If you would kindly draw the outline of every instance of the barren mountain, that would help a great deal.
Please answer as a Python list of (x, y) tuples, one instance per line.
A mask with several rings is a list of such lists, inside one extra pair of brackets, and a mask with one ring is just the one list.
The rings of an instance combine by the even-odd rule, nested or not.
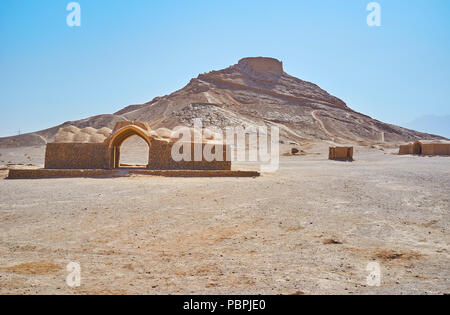
[(154, 128), (166, 127), (171, 128), (180, 125), (192, 126), (194, 118), (201, 118), (205, 127), (213, 126), (220, 127), (232, 126), (273, 125), (280, 127), (281, 138), (288, 141), (303, 142), (325, 140), (337, 143), (351, 143), (366, 145), (383, 142), (393, 144), (420, 139), (430, 140), (443, 138), (438, 136), (422, 133), (381, 122), (352, 110), (341, 100), (331, 95), (316, 85), (291, 76), (284, 72), (282, 62), (271, 58), (256, 57), (242, 59), (237, 64), (222, 70), (202, 74), (192, 80), (183, 88), (167, 96), (158, 97), (147, 103), (138, 105), (131, 105), (111, 115), (100, 115), (77, 121), (67, 122), (59, 126), (29, 134), (5, 138), (0, 138), (0, 146), (8, 147), (44, 144), (48, 141), (52, 141), (60, 127), (71, 125), (81, 128), (92, 127), (98, 129), (104, 127), (113, 128), (116, 122), (126, 120), (148, 122)]

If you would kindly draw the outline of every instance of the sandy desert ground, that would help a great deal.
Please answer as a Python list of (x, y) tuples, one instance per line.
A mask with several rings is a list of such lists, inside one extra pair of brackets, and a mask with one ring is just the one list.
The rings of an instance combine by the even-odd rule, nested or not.
[[(323, 144), (309, 150), (314, 155), (282, 157), (280, 170), (274, 174), (265, 174), (259, 178), (169, 178), (136, 176), (125, 178), (31, 180), (0, 180), (0, 294), (308, 294), (450, 294), (449, 224), (450, 220), (450, 157), (396, 156), (393, 150), (372, 150), (356, 148), (354, 163), (327, 161), (326, 148)], [(0, 164), (43, 164), (43, 147), (0, 150)], [(71, 261), (80, 263), (82, 280), (79, 289), (66, 286), (66, 265)], [(367, 263), (378, 261), (382, 269), (381, 287), (367, 287)], [(0, 176), (5, 177), (7, 170), (2, 170)]]

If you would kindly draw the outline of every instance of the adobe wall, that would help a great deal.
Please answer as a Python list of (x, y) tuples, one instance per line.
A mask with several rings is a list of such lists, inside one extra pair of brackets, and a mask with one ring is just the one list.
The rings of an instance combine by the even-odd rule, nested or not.
[(330, 147), (329, 150), (329, 158), (330, 160), (349, 161), (353, 161), (353, 147)]
[(102, 143), (48, 143), (46, 148), (45, 159), (45, 169), (109, 169), (109, 150), (107, 145)]
[(413, 153), (412, 146), (411, 144), (407, 145), (401, 145), (399, 149), (399, 155), (406, 155), (411, 154)]
[[(180, 161), (178, 162), (174, 161), (171, 154), (174, 143), (153, 139), (149, 155), (149, 169), (156, 170), (231, 170), (231, 161), (226, 161), (226, 154), (228, 146), (220, 144), (214, 146), (223, 146), (223, 161), (215, 161), (209, 162), (205, 160), (199, 161), (194, 161), (194, 148), (195, 144), (193, 143), (188, 144), (191, 148), (191, 157), (192, 161)], [(202, 153), (205, 146), (205, 144), (202, 144)]]
[[(84, 169), (112, 169), (119, 166), (120, 146), (114, 146), (110, 147), (107, 143), (48, 143), (45, 156), (45, 169), (71, 169), (75, 170)], [(174, 143), (151, 138), (149, 140), (149, 169), (158, 170), (231, 170), (231, 161), (226, 161), (227, 149), (227, 145), (217, 144), (213, 145), (216, 147), (221, 146), (223, 149), (223, 161), (206, 161), (202, 155), (202, 161), (194, 161), (194, 143), (189, 143), (191, 150), (191, 157), (192, 161), (181, 161), (177, 162), (173, 160), (171, 153)], [(204, 148), (208, 144), (202, 143), (202, 154)]]
[(422, 154), (425, 155), (450, 155), (450, 144), (438, 143), (432, 143), (430, 144), (422, 144)]
[(415, 152), (415, 147), (420, 146), (420, 147), (416, 149), (420, 149), (420, 155), (441, 156), (445, 156), (450, 155), (450, 143), (424, 143), (416, 142), (413, 144), (401, 145), (399, 149), (399, 155), (419, 154), (419, 152)]

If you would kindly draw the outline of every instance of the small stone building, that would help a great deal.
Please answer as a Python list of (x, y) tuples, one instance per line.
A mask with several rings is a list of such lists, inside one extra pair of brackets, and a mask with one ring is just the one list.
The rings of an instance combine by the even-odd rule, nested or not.
[[(176, 140), (172, 138), (167, 129), (162, 129), (160, 133), (153, 131), (147, 123), (126, 121), (117, 123), (113, 131), (107, 128), (95, 129), (90, 127), (82, 129), (72, 126), (63, 127), (55, 137), (54, 143), (47, 143), (45, 158), (45, 169), (115, 169), (120, 167), (120, 150), (124, 141), (133, 136), (138, 136), (146, 142), (149, 148), (149, 155), (147, 169), (156, 170), (231, 170), (231, 162), (227, 160), (227, 146), (219, 142), (214, 142), (213, 136), (209, 139), (202, 139), (202, 149), (207, 145), (214, 145), (213, 150), (222, 150), (223, 154), (221, 161), (207, 161), (202, 157), (201, 161), (181, 161), (177, 162), (173, 160), (171, 153)], [(191, 147), (191, 156), (195, 157), (193, 152), (195, 143), (191, 141), (186, 147)]]
[(331, 160), (344, 161), (353, 161), (353, 147), (330, 147), (329, 150), (329, 159)]
[(405, 145), (401, 145), (399, 149), (399, 155), (417, 155), (440, 156), (450, 156), (450, 142), (442, 141), (416, 141), (413, 143)]

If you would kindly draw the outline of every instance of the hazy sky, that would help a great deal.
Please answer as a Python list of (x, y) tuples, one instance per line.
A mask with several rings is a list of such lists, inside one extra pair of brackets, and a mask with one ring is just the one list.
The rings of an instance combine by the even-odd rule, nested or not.
[(69, 28), (66, 23), (68, 0), (0, 0), (0, 137), (39, 130), (65, 122), (103, 113), (112, 113), (127, 105), (146, 102), (157, 96), (168, 94), (182, 87), (200, 73), (223, 68), (236, 63), (241, 58), (251, 56), (271, 56), (282, 60), (287, 73), (315, 83), (346, 102), (353, 109), (383, 121), (402, 125), (423, 115), (450, 115), (450, 0), (381, 0), (382, 27), (369, 27), (366, 22), (368, 0), (317, 0), (313, 1), (215, 0), (202, 1), (198, 0), (81, 0), (81, 27)]

